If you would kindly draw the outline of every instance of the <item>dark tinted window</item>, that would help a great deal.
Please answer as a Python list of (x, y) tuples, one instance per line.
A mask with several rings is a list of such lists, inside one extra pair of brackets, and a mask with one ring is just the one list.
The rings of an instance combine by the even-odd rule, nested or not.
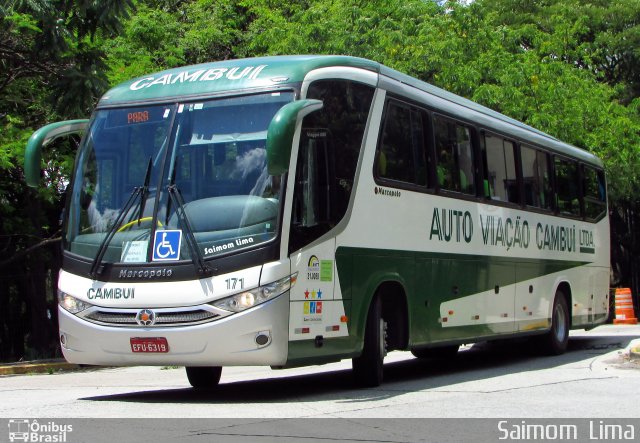
[(556, 158), (555, 163), (556, 190), (558, 210), (561, 215), (580, 216), (579, 185), (580, 181), (578, 171), (578, 166), (576, 162), (564, 159)]
[(515, 203), (519, 202), (514, 153), (514, 144), (498, 136), (487, 134), (481, 139), (484, 141), (484, 153), (486, 165), (487, 176), (485, 182), (485, 194), (493, 200), (510, 202)]
[(550, 168), (549, 155), (543, 151), (522, 145), (521, 149), (522, 171), (524, 186), (525, 205), (550, 210), (553, 208), (553, 197)]
[(391, 101), (388, 104), (382, 137), (377, 156), (376, 172), (379, 177), (398, 181), (426, 186), (426, 161), (424, 145), (424, 131), (423, 114), (418, 110), (403, 104)]
[(606, 212), (606, 187), (603, 172), (584, 165), (583, 172), (584, 194), (585, 215), (587, 219), (594, 220), (599, 218)]
[(470, 132), (468, 127), (450, 120), (435, 116), (434, 123), (436, 166), (436, 175), (440, 189), (475, 195), (474, 163)]

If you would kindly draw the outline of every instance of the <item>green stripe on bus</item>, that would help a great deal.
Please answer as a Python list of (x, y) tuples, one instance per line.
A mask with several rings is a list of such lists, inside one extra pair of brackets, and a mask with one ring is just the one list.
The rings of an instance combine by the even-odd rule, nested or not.
[(543, 320), (479, 324), (475, 325), (443, 328), (440, 323), (439, 307), (442, 303), (491, 290), (498, 286), (508, 286), (588, 264), (589, 262), (577, 261), (500, 257), (480, 255), (406, 251), (364, 248), (339, 247), (336, 252), (336, 265), (345, 306), (349, 305), (348, 314), (349, 337), (326, 340), (322, 348), (314, 348), (313, 341), (289, 342), (289, 365), (313, 362), (320, 363), (331, 357), (333, 352), (343, 358), (356, 355), (361, 351), (366, 317), (371, 300), (378, 287), (385, 282), (393, 281), (403, 286), (407, 296), (411, 345), (460, 340), (468, 337), (474, 341), (505, 335), (514, 335), (514, 330), (525, 331), (549, 328), (548, 322)]
[(502, 287), (589, 264), (590, 262), (540, 259), (501, 257), (482, 255), (406, 251), (343, 247), (339, 247), (336, 252), (336, 263), (343, 299), (351, 299), (351, 315), (349, 319), (350, 335), (354, 336), (361, 342), (369, 304), (378, 287), (383, 283), (389, 281), (397, 282), (403, 286), (407, 296), (410, 327), (410, 343), (416, 344), (459, 339), (466, 337), (482, 337), (507, 333), (511, 323), (480, 324), (471, 326), (441, 328), (439, 307), (442, 303), (491, 290), (497, 286)]

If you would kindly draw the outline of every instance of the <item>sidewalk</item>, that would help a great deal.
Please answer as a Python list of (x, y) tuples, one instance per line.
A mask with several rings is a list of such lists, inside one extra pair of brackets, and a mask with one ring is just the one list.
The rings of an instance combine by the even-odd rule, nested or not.
[(640, 360), (640, 339), (637, 339), (632, 341), (628, 347), (629, 356), (631, 360)]

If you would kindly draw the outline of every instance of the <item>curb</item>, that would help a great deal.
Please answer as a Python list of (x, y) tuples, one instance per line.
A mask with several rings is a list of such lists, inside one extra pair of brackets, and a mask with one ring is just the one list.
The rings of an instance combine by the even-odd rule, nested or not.
[(0, 376), (36, 373), (46, 373), (50, 374), (61, 371), (76, 370), (81, 367), (78, 365), (69, 363), (62, 359), (55, 360), (33, 361), (5, 364), (0, 364)]
[(640, 360), (640, 339), (636, 339), (631, 341), (628, 347), (629, 357), (632, 360)]

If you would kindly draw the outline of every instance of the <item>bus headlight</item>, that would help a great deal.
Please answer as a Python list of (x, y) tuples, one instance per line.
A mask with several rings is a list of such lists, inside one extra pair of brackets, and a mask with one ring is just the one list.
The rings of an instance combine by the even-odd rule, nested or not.
[(297, 273), (272, 283), (219, 300), (211, 303), (214, 306), (221, 309), (234, 312), (240, 312), (244, 310), (263, 303), (280, 295), (293, 287), (297, 278)]
[(72, 296), (61, 291), (58, 291), (58, 297), (59, 305), (69, 312), (73, 314), (83, 311), (91, 307), (92, 305), (88, 303), (82, 301)]

